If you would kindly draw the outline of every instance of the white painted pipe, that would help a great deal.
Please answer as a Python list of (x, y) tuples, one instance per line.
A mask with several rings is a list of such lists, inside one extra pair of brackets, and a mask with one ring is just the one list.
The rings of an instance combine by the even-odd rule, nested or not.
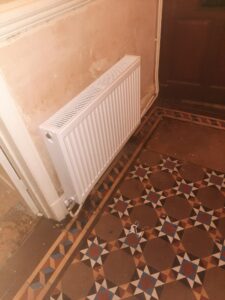
[(158, 97), (159, 91), (159, 69), (160, 55), (161, 43), (161, 39), (162, 21), (163, 4), (163, 0), (158, 0), (158, 10), (157, 27), (157, 35), (156, 40), (157, 38), (156, 45), (156, 63), (155, 74), (156, 90), (156, 94)]
[(156, 47), (155, 52), (156, 50), (155, 59), (155, 72), (154, 76), (155, 82), (155, 91), (154, 95), (150, 98), (148, 104), (145, 108), (142, 113), (142, 118), (154, 102), (158, 96), (159, 94), (159, 68), (160, 56), (161, 40), (161, 36), (162, 20), (163, 2), (163, 0), (158, 0), (157, 20), (156, 37), (155, 39), (156, 43)]

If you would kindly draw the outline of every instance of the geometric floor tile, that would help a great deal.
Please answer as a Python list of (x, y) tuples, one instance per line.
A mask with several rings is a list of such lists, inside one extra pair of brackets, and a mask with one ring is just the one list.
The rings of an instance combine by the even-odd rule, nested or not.
[(108, 288), (105, 280), (102, 284), (96, 283), (96, 293), (89, 296), (85, 299), (92, 300), (110, 300), (114, 299), (116, 300), (120, 299), (119, 297), (115, 295), (115, 290), (117, 289), (116, 287), (112, 288)]
[(216, 243), (217, 249), (218, 250), (215, 250), (212, 256), (216, 258), (217, 260), (217, 265), (220, 267), (225, 266), (225, 241), (224, 239), (223, 243)]
[(200, 259), (197, 259), (191, 260), (188, 254), (186, 253), (185, 252), (183, 256), (177, 255), (177, 258), (180, 264), (172, 269), (176, 272), (176, 279), (179, 280), (184, 279), (187, 281), (191, 288), (193, 288), (196, 283), (198, 284), (202, 284), (201, 280), (198, 274), (203, 272), (206, 270), (201, 266), (200, 261)]
[(167, 171), (160, 171), (155, 173), (154, 173), (150, 175), (150, 181), (153, 186), (155, 189), (163, 191), (168, 189), (174, 187), (176, 183), (174, 179), (171, 174)]
[(139, 236), (139, 235), (125, 228), (124, 227), (124, 233), (126, 234), (117, 241), (121, 243), (121, 244), (120, 248), (122, 249), (129, 248), (132, 254), (133, 254), (136, 252), (142, 253), (142, 249), (141, 245), (147, 241), (143, 236)]
[(119, 218), (112, 215), (106, 215), (101, 217), (95, 227), (96, 234), (102, 239), (108, 242), (109, 241), (116, 240), (120, 235), (123, 229), (123, 227), (120, 219)]
[(57, 294), (50, 296), (50, 300), (71, 300), (71, 298), (70, 298), (66, 295), (63, 293), (57, 293)]
[(184, 232), (182, 239), (182, 243), (187, 252), (199, 258), (206, 257), (213, 253), (214, 244), (213, 241), (207, 232), (204, 230), (199, 229), (195, 227), (191, 227), (193, 228), (186, 229)]
[(128, 209), (132, 207), (131, 203), (130, 205), (131, 200), (126, 198), (121, 195), (120, 195), (113, 197), (113, 203), (108, 205), (109, 209), (111, 214), (117, 215), (121, 218), (123, 216), (129, 216), (129, 214)]
[[(71, 256), (69, 250), (77, 239), (73, 233), (69, 232), (66, 241), (58, 246), (49, 259), (38, 274), (29, 285), (29, 296), (24, 299), (34, 299), (65, 260), (71, 259), (72, 263), (66, 267), (57, 284), (52, 286), (51, 300), (86, 300), (115, 300), (119, 299), (134, 300), (156, 299), (169, 300), (218, 300), (225, 299), (225, 179), (225, 175), (220, 172), (215, 171), (153, 151), (147, 141), (139, 156), (126, 173), (117, 188), (94, 220), (91, 228), (85, 233), (85, 237)], [(75, 230), (81, 231), (95, 213), (91, 206), (85, 209), (84, 217), (76, 223)], [(123, 164), (110, 173), (110, 181), (111, 187), (124, 166)], [(103, 196), (107, 190), (101, 186), (97, 193)], [(103, 198), (96, 197), (96, 207)], [(186, 119), (192, 120), (193, 115), (188, 113)], [(179, 112), (174, 112), (173, 117), (181, 116)], [(140, 137), (135, 137), (136, 143)], [(145, 132), (149, 131), (148, 124)], [(131, 145), (131, 151), (135, 146)]]
[(161, 200), (165, 198), (164, 194), (163, 196), (163, 191), (157, 191), (153, 188), (155, 187), (151, 187), (151, 189), (146, 188), (141, 199), (143, 199), (144, 203), (145, 204), (149, 203), (153, 208), (155, 208), (163, 205)]
[(175, 281), (164, 285), (163, 290), (161, 294), (160, 300), (182, 300), (180, 299), (187, 300), (196, 300), (196, 299), (190, 287), (188, 287), (181, 282), (179, 281)]
[(149, 171), (149, 167), (146, 167), (140, 164), (141, 165), (136, 165), (134, 166), (134, 170), (130, 172), (131, 176), (131, 178), (139, 178), (141, 182), (142, 181), (148, 179), (148, 175), (151, 174), (150, 169)]
[(143, 191), (144, 191), (144, 187), (140, 180), (136, 178), (134, 179), (128, 179), (123, 181), (121, 185), (120, 183), (119, 189), (122, 195), (128, 198), (133, 199), (141, 196)]
[(80, 297), (85, 297), (89, 292), (94, 283), (93, 273), (91, 268), (87, 266), (82, 262), (77, 262), (79, 263), (71, 264), (69, 267), (66, 271), (63, 277), (62, 282), (62, 287), (65, 294), (72, 299), (74, 299), (74, 295), (76, 295), (77, 299), (82, 298)]
[(177, 195), (181, 195), (180, 194), (186, 197), (186, 199), (188, 199), (192, 196), (193, 197), (195, 197), (195, 194), (192, 192), (197, 189), (194, 187), (194, 183), (192, 183), (188, 182), (183, 179), (182, 179), (178, 186), (174, 189), (177, 191)]
[(138, 299), (138, 295), (142, 293), (144, 293), (145, 299), (159, 299), (159, 297), (157, 291), (157, 287), (159, 287), (164, 284), (163, 283), (163, 282), (159, 280), (159, 277), (160, 273), (151, 274), (148, 267), (146, 266), (143, 270), (137, 269), (138, 274), (139, 278), (138, 280), (132, 282), (131, 284), (134, 286), (135, 286), (134, 294)]
[(180, 240), (179, 232), (183, 231), (185, 229), (179, 225), (181, 223), (178, 221), (172, 221), (168, 216), (165, 218), (159, 218), (159, 223), (161, 224), (154, 228), (154, 230), (155, 232), (158, 237), (164, 237), (171, 243), (175, 240)]
[(180, 162), (177, 160), (172, 159), (169, 157), (165, 158), (167, 159), (163, 159), (163, 161), (162, 165), (161, 170), (168, 170), (168, 172), (173, 173), (174, 171), (178, 171), (178, 167), (180, 166)]
[(214, 228), (216, 228), (214, 221), (218, 219), (218, 217), (214, 216), (214, 210), (212, 210), (202, 207), (204, 206), (199, 206), (198, 208), (196, 207), (193, 208), (194, 212), (195, 210), (195, 215), (189, 219), (192, 219), (194, 222), (193, 226), (202, 225), (203, 225), (207, 231), (208, 230)]
[[(183, 165), (176, 160), (155, 156), (148, 162), (147, 149), (142, 156), (142, 165), (134, 166), (130, 174), (120, 186), (120, 190), (115, 195), (107, 206), (104, 214), (100, 218), (79, 253), (81, 262), (72, 264), (67, 272), (75, 274), (77, 284), (72, 284), (65, 272), (62, 282), (62, 289), (63, 293), (54, 295), (55, 299), (77, 299), (77, 295), (91, 300), (109, 300), (120, 299), (135, 300), (139, 299), (190, 300), (196, 299), (203, 300), (209, 299), (207, 293), (213, 295), (212, 299), (220, 299), (215, 289), (210, 285), (213, 280), (211, 273), (218, 276), (219, 280), (216, 284), (220, 290), (224, 289), (220, 287), (225, 271), (225, 242), (221, 240), (213, 240), (210, 234), (219, 230), (220, 235), (225, 236), (225, 211), (223, 211), (224, 199), (222, 192), (222, 187), (218, 188), (222, 175), (215, 179), (213, 174), (205, 173), (200, 167), (190, 164)], [(75, 266), (79, 266), (80, 270), (74, 270)], [(145, 237), (145, 230), (149, 233)], [(76, 292), (76, 297), (71, 297)], [(81, 279), (77, 281), (77, 275)], [(182, 179), (180, 174), (185, 175)], [(216, 201), (212, 202), (217, 195)]]
[(106, 279), (107, 279), (117, 285), (120, 285), (125, 283), (131, 281), (136, 269), (134, 261), (131, 255), (130, 254), (125, 252), (125, 250), (116, 250), (118, 251), (111, 252), (107, 257), (105, 261), (103, 266)]
[(152, 228), (154, 227), (158, 220), (157, 214), (153, 208), (147, 205), (140, 205), (142, 206), (137, 206), (133, 208), (130, 214), (130, 217), (133, 224), (137, 223), (136, 222), (140, 224), (141, 227), (145, 227)]
[(97, 236), (93, 241), (88, 239), (87, 242), (88, 247), (85, 249), (83, 249), (80, 251), (83, 256), (80, 261), (84, 261), (88, 260), (91, 262), (91, 266), (94, 267), (96, 264), (101, 265), (102, 265), (102, 260), (101, 256), (108, 253), (109, 252), (105, 249), (106, 243), (99, 243)]
[(204, 285), (205, 289), (209, 296), (209, 299), (216, 300), (221, 300), (225, 299), (225, 270), (217, 267), (206, 271), (204, 282)]
[(202, 168), (198, 166), (188, 162), (184, 163), (179, 169), (179, 172), (184, 180), (195, 183), (196, 182), (203, 179), (205, 177), (205, 173)]
[(146, 165), (150, 167), (155, 166), (159, 164), (160, 164), (162, 157), (159, 153), (152, 151), (148, 149), (144, 149), (141, 153), (139, 157), (139, 161), (142, 162), (140, 163)]
[(225, 240), (225, 217), (223, 218), (221, 218), (218, 223), (217, 227), (219, 231), (222, 235)]
[(184, 196), (174, 196), (167, 198), (165, 201), (164, 208), (169, 216), (177, 220), (181, 220), (190, 216), (192, 209), (191, 205), (189, 203), (185, 198)]
[(197, 198), (201, 201), (202, 205), (208, 208), (213, 209), (217, 209), (223, 207), (225, 202), (225, 198), (220, 191), (219, 189), (214, 186), (210, 186), (198, 190), (197, 194)]
[(211, 170), (206, 173), (208, 176), (208, 178), (204, 181), (208, 183), (208, 186), (216, 186), (220, 191), (224, 186), (225, 188), (225, 175), (221, 173), (219, 175), (218, 172), (212, 171)]
[(175, 254), (173, 249), (169, 242), (166, 241), (160, 238), (158, 238), (148, 241), (144, 249), (143, 254), (148, 265), (150, 269), (153, 268), (157, 271), (161, 271), (172, 267), (175, 258)]

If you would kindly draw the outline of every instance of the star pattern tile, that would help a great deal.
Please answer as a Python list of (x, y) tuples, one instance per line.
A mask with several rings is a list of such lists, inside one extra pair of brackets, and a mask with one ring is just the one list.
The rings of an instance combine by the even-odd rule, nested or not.
[(214, 229), (216, 228), (215, 221), (218, 220), (217, 214), (216, 214), (214, 210), (211, 210), (204, 207), (200, 205), (199, 207), (194, 207), (193, 209), (195, 213), (195, 215), (190, 218), (194, 221), (194, 226), (203, 225), (207, 231), (210, 229)]
[[(203, 300), (210, 299), (207, 291), (213, 295), (209, 285), (210, 269), (219, 268), (225, 272), (225, 246), (223, 224), (225, 224), (225, 210), (223, 200), (225, 196), (224, 174), (185, 163), (164, 155), (154, 157), (150, 160), (147, 155), (152, 152), (145, 148), (140, 160), (131, 169), (116, 192), (105, 207), (102, 216), (86, 239), (75, 260), (83, 263), (93, 270), (94, 285), (90, 289), (85, 298), (90, 300), (139, 299), (168, 299), (164, 291), (168, 291), (168, 295), (173, 294), (173, 287), (177, 294), (186, 293), (190, 299), (195, 299)], [(70, 299), (67, 290), (62, 287), (50, 299)], [(216, 203), (212, 203), (215, 195), (220, 196)], [(136, 231), (131, 227), (136, 224)]]
[(160, 273), (151, 274), (148, 267), (146, 265), (145, 267), (142, 271), (142, 269), (137, 269), (139, 279), (132, 282), (130, 283), (135, 287), (134, 294), (138, 296), (139, 294), (143, 293), (145, 297), (145, 299), (149, 299), (151, 296), (151, 299), (158, 299), (157, 287), (159, 287), (164, 283), (159, 279)]
[(200, 285), (202, 284), (202, 282), (198, 274), (205, 271), (205, 268), (202, 267), (200, 263), (200, 259), (196, 259), (192, 260), (187, 253), (183, 253), (185, 254), (181, 256), (179, 255), (178, 254), (177, 258), (179, 262), (178, 266), (174, 267), (173, 270), (174, 271), (176, 272), (176, 279), (178, 280), (185, 279), (188, 284), (189, 284), (192, 289), (195, 283), (196, 283)]
[(160, 225), (154, 228), (155, 231), (157, 236), (162, 237), (164, 236), (168, 241), (172, 243), (175, 240), (180, 240), (180, 237), (179, 232), (183, 232), (184, 228), (180, 226), (180, 222), (178, 221), (172, 222), (169, 216), (165, 217), (167, 218), (159, 218)]

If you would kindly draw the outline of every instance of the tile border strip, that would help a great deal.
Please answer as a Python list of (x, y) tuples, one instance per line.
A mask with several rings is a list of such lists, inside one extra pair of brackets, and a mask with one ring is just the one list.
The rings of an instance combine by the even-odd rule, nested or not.
[[(72, 219), (47, 252), (41, 261), (13, 299), (43, 299), (48, 293), (64, 269), (70, 258), (81, 241), (85, 236), (97, 217), (101, 212), (104, 206), (118, 185), (129, 168), (140, 152), (147, 141), (162, 119), (164, 117), (185, 121), (206, 126), (225, 130), (225, 121), (220, 119), (213, 118), (183, 111), (170, 109), (161, 107), (157, 107), (149, 111), (143, 118), (140, 126), (131, 139), (136, 139), (138, 144), (135, 150), (128, 154), (126, 152), (126, 146), (130, 144), (128, 143), (118, 156), (116, 160), (90, 194), (87, 199), (85, 204), (78, 217)], [(51, 258), (58, 255), (62, 258), (55, 268), (52, 269)]]

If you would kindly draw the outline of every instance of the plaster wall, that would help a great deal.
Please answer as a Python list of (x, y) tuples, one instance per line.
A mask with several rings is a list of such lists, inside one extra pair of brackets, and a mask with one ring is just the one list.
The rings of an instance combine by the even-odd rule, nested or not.
[[(154, 74), (155, 60), (157, 13), (158, 0), (96, 0), (83, 7), (65, 14), (28, 31), (0, 46), (0, 67), (9, 86), (14, 99), (32, 138), (60, 196), (62, 192), (60, 185), (38, 130), (40, 124), (76, 95), (126, 54), (140, 55), (142, 60), (141, 73), (141, 89), (142, 97), (153, 94), (155, 90)], [(146, 103), (142, 103), (143, 110)]]

